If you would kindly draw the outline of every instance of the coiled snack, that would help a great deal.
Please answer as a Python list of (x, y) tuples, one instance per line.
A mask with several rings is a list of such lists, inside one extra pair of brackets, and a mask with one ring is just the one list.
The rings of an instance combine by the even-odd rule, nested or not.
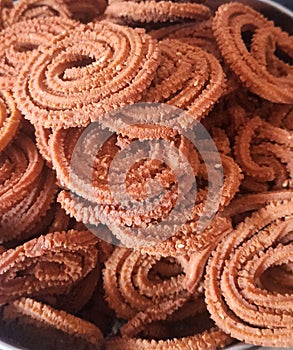
[[(275, 27), (273, 22), (269, 21), (255, 10), (240, 3), (232, 2), (219, 7), (213, 21), (214, 34), (220, 49), (221, 53), (232, 69), (246, 87), (254, 93), (272, 102), (293, 104), (292, 66), (279, 59), (275, 54), (276, 47), (278, 47), (286, 53), (292, 61), (293, 55), (293, 38), (279, 28)], [(248, 48), (242, 38), (242, 35), (247, 29), (253, 34), (250, 48)]]
[(27, 63), (20, 72), (17, 82), (14, 87), (14, 93), (18, 106), (33, 124), (39, 124), (47, 128), (55, 128), (81, 126), (87, 126), (91, 121), (96, 121), (107, 112), (120, 106), (133, 103), (139, 100), (143, 92), (152, 80), (159, 62), (159, 52), (155, 41), (141, 31), (105, 22), (98, 22), (89, 27), (79, 26), (69, 34), (58, 37), (48, 46), (40, 48), (40, 52), (32, 53)]
[(94, 235), (87, 231), (76, 231), (72, 230), (67, 232), (55, 233), (40, 237), (27, 242), (17, 248), (8, 250), (1, 255), (0, 264), (0, 304), (3, 305), (20, 297), (27, 296), (57, 295), (66, 293), (79, 281), (90, 273), (96, 266), (98, 257), (98, 252), (95, 246), (97, 239)]
[(208, 308), (214, 321), (226, 332), (232, 336), (249, 343), (256, 343), (264, 346), (289, 347), (293, 345), (292, 332), (292, 283), (286, 279), (278, 278), (278, 284), (266, 277), (274, 269), (283, 271), (284, 276), (292, 264), (292, 225), (293, 201), (289, 200), (271, 204), (257, 212), (243, 222), (219, 244), (209, 261), (206, 272), (205, 285), (205, 295)]

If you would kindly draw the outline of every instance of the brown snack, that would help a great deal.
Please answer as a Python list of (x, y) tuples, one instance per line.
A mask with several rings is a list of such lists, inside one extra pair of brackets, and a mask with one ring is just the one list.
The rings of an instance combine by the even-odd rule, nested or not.
[[(182, 109), (186, 109), (188, 113), (182, 115), (178, 117), (178, 123), (180, 127), (187, 128), (191, 126), (197, 121), (204, 117), (223, 94), (225, 87), (225, 76), (220, 64), (214, 56), (199, 48), (181, 42), (176, 40), (167, 39), (158, 43), (162, 53), (161, 61), (154, 81), (143, 96), (143, 101), (167, 103)], [(180, 64), (177, 64), (178, 58), (180, 56)]]
[[(203, 270), (200, 265), (204, 266), (208, 256), (204, 257), (200, 254), (198, 259), (186, 257), (179, 257), (175, 258), (171, 256), (164, 258), (158, 254), (154, 256), (142, 255), (138, 252), (133, 251), (122, 248), (117, 248), (107, 261), (103, 273), (103, 285), (105, 292), (105, 297), (109, 305), (115, 312), (119, 318), (128, 319), (127, 323), (120, 328), (120, 332), (123, 337), (133, 337), (140, 334), (150, 334), (153, 325), (157, 323), (161, 326), (168, 325), (175, 330), (177, 323), (188, 321), (189, 318), (196, 316), (204, 312), (205, 308), (203, 302), (199, 297), (201, 293), (199, 287)], [(186, 286), (186, 279), (193, 282), (192, 291), (187, 291)], [(190, 273), (193, 268), (197, 269), (197, 278), (191, 277)], [(175, 337), (181, 333), (178, 329), (173, 335), (171, 331), (167, 337)], [(207, 322), (205, 326), (199, 329), (206, 329), (210, 327)]]
[(16, 105), (11, 93), (7, 91), (3, 90), (0, 93), (0, 152), (2, 152), (5, 147), (9, 144), (17, 132), (18, 130), (21, 119), (21, 113), (17, 110)]
[(210, 260), (206, 271), (205, 288), (205, 294), (207, 306), (213, 320), (226, 332), (238, 339), (246, 342), (264, 346), (289, 347), (293, 345), (292, 330), (292, 295), (282, 292), (282, 288), (271, 293), (262, 283), (262, 277), (264, 273), (275, 266), (292, 264), (292, 227), (293, 201), (291, 200), (269, 205), (245, 220), (218, 245)]
[(2, 320), (6, 333), (6, 337), (10, 335), (24, 346), (29, 346), (31, 350), (43, 348), (48, 350), (57, 349), (73, 348), (93, 350), (100, 350), (103, 344), (104, 340), (102, 333), (97, 327), (90, 323), (67, 313), (63, 311), (58, 310), (29, 298), (21, 298), (4, 307)]
[(258, 117), (251, 118), (239, 131), (238, 135), (235, 139), (234, 151), (235, 155), (235, 159), (241, 167), (246, 177), (244, 181), (241, 186), (251, 192), (274, 190), (288, 189), (292, 188), (293, 166), (292, 158), (293, 154), (293, 140), (292, 133), (282, 128), (275, 127)]
[[(142, 173), (133, 173), (126, 181), (132, 194), (141, 198), (145, 179), (156, 177), (163, 180), (162, 185), (166, 187), (167, 193), (152, 211), (146, 209), (143, 213), (137, 209), (129, 210), (112, 195), (108, 181), (108, 173), (114, 156), (130, 142), (130, 138), (113, 135), (101, 146), (95, 161), (90, 154), (97, 146), (95, 142), (98, 137), (98, 130), (93, 127), (90, 132), (82, 136), (80, 150), (74, 146), (83, 131), (76, 129), (60, 130), (53, 133), (51, 147), (52, 145), (53, 164), (57, 172), (57, 176), (64, 187), (69, 188), (73, 193), (61, 192), (57, 199), (68, 214), (85, 223), (97, 226), (101, 222), (107, 225), (120, 240), (129, 247), (136, 247), (143, 243), (148, 245), (151, 241), (164, 241), (164, 230), (156, 231), (160, 236), (146, 235), (145, 224), (150, 227), (153, 218), (164, 218), (173, 207), (173, 201), (176, 196), (176, 188), (169, 186), (175, 181), (169, 169), (161, 164), (158, 170), (156, 161), (153, 165), (151, 161), (140, 163), (140, 167), (136, 169)], [(136, 125), (126, 132), (133, 137), (141, 139), (163, 139), (171, 143), (183, 153), (192, 167), (194, 179), (198, 174), (199, 180), (203, 180), (204, 186), (198, 190), (197, 198), (191, 198), (192, 206), (190, 216), (182, 224), (188, 221), (182, 230), (190, 231), (187, 227), (196, 227), (199, 215), (203, 213), (208, 193), (205, 182), (208, 178), (207, 170), (205, 164), (199, 165), (196, 159), (198, 155), (191, 142), (171, 128), (155, 126)], [(239, 168), (231, 158), (222, 154), (219, 160), (223, 164), (224, 172), (224, 183), (222, 196), (219, 200), (220, 208), (226, 206), (234, 196), (238, 189), (241, 177)], [(218, 168), (211, 167), (210, 172), (215, 176), (210, 180), (210, 190), (216, 192), (208, 197), (216, 198), (219, 191), (218, 176)], [(71, 160), (71, 152), (75, 148), (75, 162)], [(194, 239), (195, 247), (203, 240)], [(133, 228), (138, 230), (133, 240)], [(213, 154), (209, 154), (210, 162), (213, 158)], [(169, 198), (172, 202), (169, 207)], [(201, 147), (204, 151), (204, 143)], [(180, 168), (185, 169), (183, 164)], [(165, 233), (169, 232), (167, 227)], [(179, 181), (183, 181), (180, 177)]]
[(164, 319), (182, 305), (190, 295), (183, 286), (184, 274), (179, 260), (171, 258), (172, 263), (180, 266), (176, 274), (166, 277), (166, 279), (160, 278), (160, 274), (152, 278), (151, 273), (152, 269), (162, 258), (160, 255), (154, 256), (143, 255), (138, 252), (132, 251), (125, 248), (117, 248), (106, 262), (103, 272), (103, 284), (106, 299), (110, 306), (115, 312), (117, 317), (127, 319), (135, 317), (139, 312), (143, 315), (134, 323), (137, 327), (142, 320), (148, 322), (147, 317), (151, 320)]
[(6, 26), (15, 24), (15, 23), (24, 21), (35, 18), (40, 18), (44, 20), (44, 18), (48, 19), (48, 17), (52, 17), (59, 16), (63, 18), (70, 18), (70, 13), (67, 8), (64, 2), (56, 0), (18, 0), (15, 4), (13, 9), (10, 12), (8, 22)]
[[(271, 102), (293, 104), (292, 66), (288, 65), (276, 57), (274, 52), (277, 46), (287, 54), (292, 60), (293, 56), (293, 40), (287, 33), (283, 32), (259, 13), (253, 9), (240, 3), (232, 2), (223, 5), (219, 7), (213, 20), (213, 30), (222, 55), (232, 69), (242, 82), (249, 90)], [(246, 28), (250, 28), (253, 35), (250, 52), (246, 46), (242, 38), (241, 33), (245, 32)], [(274, 71), (270, 72), (267, 66), (270, 62), (274, 62)], [(266, 43), (270, 43), (269, 47)]]
[(0, 194), (1, 198), (0, 209), (1, 216), (4, 215), (7, 210), (12, 208), (29, 193), (40, 179), (40, 174), (42, 173), (44, 164), (32, 139), (27, 136), (23, 133), (19, 133), (17, 137), (12, 144), (3, 151), (0, 155), (0, 180), (1, 178)]
[(0, 338), (5, 342), (32, 349), (149, 350), (216, 350), (238, 340), (257, 346), (292, 347), (293, 301), (293, 157), (292, 38), (264, 16), (240, 2), (192, 0), (109, 0), (108, 12), (103, 15), (107, 0), (20, 0), (18, 5), (9, 0), (0, 0), (0, 161)]
[[(202, 203), (199, 202), (194, 209), (194, 219), (186, 222), (174, 236), (166, 240), (162, 239), (165, 232), (160, 232), (159, 241), (154, 245), (149, 242), (144, 235), (140, 237), (134, 234), (133, 228), (130, 229), (126, 226), (116, 225), (111, 222), (107, 223), (112, 232), (112, 236), (109, 232), (104, 238), (107, 242), (115, 242), (113, 235), (125, 245), (138, 248), (145, 252), (152, 254), (160, 253), (164, 256), (172, 255), (177, 256), (183, 254), (189, 253), (207, 248), (213, 242), (227, 234), (231, 228), (230, 221), (217, 216), (206, 229), (197, 231), (198, 220), (198, 216), (202, 209)], [(68, 215), (75, 218), (77, 221), (81, 221), (88, 225), (98, 226), (100, 222), (99, 208), (95, 205), (67, 191), (61, 191), (58, 196), (58, 200)], [(229, 202), (229, 197), (223, 199)], [(99, 237), (101, 233), (97, 231)]]
[[(148, 223), (151, 219), (163, 217), (172, 209), (176, 195), (176, 179), (174, 175), (167, 165), (159, 161), (153, 160), (140, 163), (129, 172), (126, 180), (127, 184), (127, 189), (133, 197), (141, 198), (144, 193), (144, 188), (147, 181), (155, 178), (164, 187), (166, 194), (163, 192), (162, 197), (156, 203), (157, 205), (151, 210), (145, 210), (144, 214), (138, 209), (126, 210), (124, 204), (119, 202), (112, 193), (107, 175), (113, 159), (118, 152), (123, 150), (132, 139), (113, 134), (103, 145), (99, 151), (95, 159), (86, 154), (87, 150), (90, 152), (97, 147), (95, 138), (96, 136), (95, 129), (84, 138), (86, 143), (76, 147), (74, 155), (75, 159), (80, 159), (79, 151), (81, 151), (84, 159), (84, 163), (71, 161), (70, 148), (74, 148), (74, 142), (79, 136), (81, 131), (77, 129), (73, 130), (68, 130), (61, 130), (53, 133), (52, 140), (52, 147), (53, 165), (57, 172), (57, 175), (62, 184), (76, 193), (81, 196), (80, 200), (92, 201), (92, 205), (96, 206), (96, 218), (100, 221), (104, 223), (114, 222), (138, 225), (144, 222)], [(196, 151), (192, 144), (183, 135), (179, 135), (174, 129), (163, 127), (151, 126), (138, 126), (131, 129), (134, 138), (138, 137), (142, 140), (155, 139), (165, 140), (174, 146), (189, 159), (195, 176), (198, 168), (197, 160), (198, 156)], [(91, 175), (92, 163), (90, 165), (92, 159), (95, 169)], [(86, 164), (87, 158), (89, 159), (89, 164)], [(66, 204), (66, 210), (70, 209)], [(91, 224), (97, 224), (97, 222), (91, 222)], [(70, 141), (69, 149), (67, 146)], [(81, 220), (80, 216), (77, 220)]]
[(109, 17), (118, 18), (129, 24), (136, 23), (146, 23), (169, 22), (173, 22), (184, 19), (197, 19), (202, 20), (210, 18), (211, 13), (209, 8), (201, 4), (189, 3), (180, 3), (168, 1), (154, 1), (142, 1), (138, 2), (126, 1), (115, 1), (110, 3), (106, 10), (105, 14), (109, 16)]
[(159, 53), (156, 43), (141, 30), (128, 28), (105, 22), (98, 22), (88, 27), (79, 26), (69, 34), (60, 36), (49, 46), (40, 48), (40, 52), (32, 54), (29, 60), (20, 73), (14, 88), (14, 94), (19, 107), (23, 110), (25, 117), (33, 123), (42, 125), (47, 128), (53, 127), (55, 128), (77, 126), (85, 126), (98, 119), (107, 112), (124, 105), (136, 102), (152, 80), (159, 62)]
[(14, 85), (20, 70), (33, 52), (37, 52), (39, 46), (52, 42), (55, 37), (77, 26), (77, 22), (66, 18), (54, 17), (48, 17), (45, 22), (43, 18), (38, 18), (17, 23), (8, 27), (1, 32), (0, 45), (1, 50), (0, 57), (0, 87), (8, 88), (11, 89)]
[(45, 166), (32, 139), (24, 133), (23, 129), (9, 146), (7, 146), (0, 154), (0, 196), (1, 200), (0, 207), (0, 242), (9, 242), (10, 246), (17, 242), (21, 243), (33, 236), (34, 227), (38, 226), (48, 212), (55, 199), (57, 190), (55, 174)]
[(0, 258), (0, 304), (2, 305), (23, 296), (59, 295), (69, 292), (75, 284), (85, 277), (96, 267), (98, 256), (98, 252), (95, 246), (97, 242), (97, 238), (87, 231), (76, 231), (72, 230), (67, 232), (48, 234), (32, 240), (22, 245), (4, 252)]
[(212, 54), (219, 60), (222, 65), (223, 70), (226, 76), (226, 88), (224, 93), (227, 94), (232, 92), (238, 89), (240, 85), (238, 79), (234, 73), (230, 70), (228, 66), (225, 62), (222, 57), (214, 36), (212, 31), (211, 20), (200, 22), (190, 22), (171, 25), (157, 29), (158, 30), (151, 30), (149, 33), (151, 36), (159, 40), (168, 39), (174, 39), (178, 40), (183, 43), (193, 46), (198, 47)]
[(0, 220), (0, 243), (9, 242), (10, 246), (16, 241), (20, 243), (32, 238), (34, 229), (40, 225), (40, 223), (44, 218), (54, 201), (57, 191), (55, 174), (48, 168), (45, 167), (39, 177), (38, 181), (34, 184), (35, 186), (25, 197), (20, 200), (12, 207), (5, 210)]

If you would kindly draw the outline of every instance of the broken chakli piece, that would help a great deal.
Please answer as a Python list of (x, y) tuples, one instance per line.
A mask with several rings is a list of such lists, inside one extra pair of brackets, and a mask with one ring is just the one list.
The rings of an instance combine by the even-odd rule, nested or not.
[[(238, 340), (257, 345), (292, 348), (292, 320), (293, 270), (292, 252), (293, 94), (292, 77), (293, 41), (291, 36), (255, 10), (238, 2), (226, 3), (213, 12), (204, 1), (133, 1), (111, 0), (108, 6), (104, 1), (48, 0), (0, 0), (0, 176), (0, 330), (2, 339), (32, 349), (55, 349), (164, 350), (177, 348), (207, 350), (222, 348)], [(197, 133), (194, 141), (190, 133), (201, 121), (210, 137)]]

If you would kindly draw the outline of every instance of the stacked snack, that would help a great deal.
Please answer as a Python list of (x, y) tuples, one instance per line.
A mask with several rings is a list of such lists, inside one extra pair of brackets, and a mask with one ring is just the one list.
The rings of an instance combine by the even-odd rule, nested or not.
[[(293, 260), (292, 218), (293, 170), (293, 38), (250, 7), (234, 2), (220, 6), (215, 13), (202, 2), (134, 1), (111, 1), (103, 18), (99, 17), (106, 8), (104, 1), (40, 0), (23, 0), (14, 5), (8, 1), (0, 1), (0, 86), (0, 310), (1, 336), (28, 348), (63, 349), (74, 347), (78, 349), (218, 349), (238, 340), (258, 345), (285, 347), (293, 346), (292, 328)], [(158, 26), (147, 33), (145, 29), (132, 27), (153, 26)]]
[(148, 0), (144, 1), (137, 0), (131, 1), (110, 0), (109, 5), (106, 10), (105, 13), (108, 17), (126, 24), (136, 26), (149, 24), (177, 22), (184, 20), (200, 20), (207, 19), (211, 16), (211, 12), (209, 8), (201, 3), (202, 1), (159, 1)]

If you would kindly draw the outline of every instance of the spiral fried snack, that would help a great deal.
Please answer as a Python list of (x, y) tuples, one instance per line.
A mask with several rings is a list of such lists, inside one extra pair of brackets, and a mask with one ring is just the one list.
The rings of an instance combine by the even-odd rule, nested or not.
[(16, 105), (11, 93), (7, 91), (3, 90), (0, 93), (0, 152), (2, 152), (4, 148), (8, 145), (15, 135), (18, 129), (21, 119), (21, 113), (17, 110)]
[[(214, 56), (199, 48), (172, 39), (160, 41), (159, 46), (161, 50), (161, 62), (157, 71), (157, 74), (152, 84), (143, 96), (144, 101), (167, 103), (182, 109), (186, 109), (189, 113), (177, 118), (180, 126), (186, 128), (192, 126), (194, 122), (199, 120), (204, 117), (223, 94), (225, 87), (225, 75), (219, 62)], [(176, 64), (180, 55), (181, 65)]]
[(31, 349), (40, 349), (41, 346), (44, 349), (58, 349), (73, 348), (94, 350), (98, 350), (102, 347), (104, 340), (102, 333), (97, 327), (90, 323), (63, 311), (58, 310), (29, 298), (21, 298), (4, 307), (2, 321), (4, 325), (6, 336), (13, 335), (13, 339), (20, 342), (23, 346), (27, 346)]
[(37, 183), (35, 183), (35, 187), (20, 201), (12, 208), (5, 211), (0, 220), (0, 242), (6, 242), (10, 246), (15, 244), (15, 242), (22, 242), (33, 237), (36, 230), (40, 234), (39, 226), (54, 201), (57, 190), (55, 174), (49, 169), (44, 168)]
[(22, 245), (4, 252), (0, 258), (0, 304), (2, 305), (23, 296), (59, 295), (69, 292), (75, 284), (85, 277), (96, 267), (98, 256), (98, 252), (96, 248), (97, 239), (94, 235), (87, 231), (72, 231), (48, 234), (32, 240)]
[[(83, 199), (90, 201), (98, 206), (97, 209), (101, 221), (107, 223), (111, 221), (132, 223), (134, 225), (139, 225), (139, 222), (148, 222), (153, 218), (164, 216), (174, 206), (174, 196), (176, 196), (176, 180), (168, 167), (161, 162), (154, 159), (140, 163), (128, 175), (126, 186), (133, 196), (139, 198), (144, 195), (145, 182), (149, 179), (156, 177), (161, 183), (166, 190), (166, 194), (159, 201), (158, 209), (154, 209), (149, 212), (145, 209), (145, 214), (141, 213), (142, 210), (136, 209), (126, 211), (125, 206), (115, 197), (116, 191), (112, 192), (110, 181), (107, 175), (110, 169), (113, 160), (119, 151), (123, 151), (126, 147), (133, 139), (113, 134), (102, 146), (97, 155), (92, 153), (97, 141), (97, 129), (93, 128), (86, 136), (83, 135), (84, 144), (79, 144), (74, 151), (74, 156), (75, 160), (71, 158), (70, 149), (74, 148), (74, 140), (78, 139), (81, 131), (77, 129), (65, 130), (61, 130), (53, 133), (52, 140), (52, 149), (53, 165), (57, 172), (59, 180), (68, 188)], [(146, 127), (141, 127), (133, 128), (134, 137), (138, 136), (140, 130), (140, 137), (142, 141), (155, 138), (165, 140), (173, 144), (175, 149), (179, 149), (190, 161), (194, 174), (197, 174), (198, 162), (198, 156), (196, 150), (189, 141), (174, 130), (166, 127), (162, 128), (155, 126), (150, 126)], [(84, 156), (84, 163), (76, 162), (80, 157), (80, 151)], [(114, 168), (113, 175), (118, 179), (120, 168), (116, 171)], [(91, 175), (92, 164), (94, 164), (94, 171)], [(71, 144), (69, 148), (67, 146), (69, 142)], [(182, 176), (184, 171), (180, 171)], [(131, 152), (128, 151), (131, 158)], [(161, 205), (164, 201), (165, 205)]]
[(15, 23), (24, 21), (35, 18), (42, 18), (42, 19), (46, 18), (46, 21), (50, 16), (54, 17), (59, 16), (63, 18), (70, 18), (70, 13), (67, 8), (63, 1), (53, 0), (18, 0), (14, 6), (9, 15), (9, 25), (13, 25)]
[[(293, 103), (293, 68), (288, 64), (277, 57), (275, 53), (277, 47), (288, 55), (292, 61), (293, 55), (293, 38), (269, 21), (258, 12), (251, 8), (240, 3), (232, 2), (219, 7), (213, 20), (213, 30), (222, 55), (232, 69), (246, 87), (254, 93), (272, 102), (291, 104)], [(245, 31), (252, 33), (252, 39), (250, 47), (248, 49), (249, 43), (244, 42), (242, 36)]]
[[(138, 252), (133, 251), (123, 248), (116, 248), (111, 257), (107, 260), (103, 274), (103, 283), (106, 299), (111, 307), (119, 318), (130, 319), (137, 315), (140, 312), (144, 313), (145, 319), (152, 310), (152, 319), (166, 318), (168, 314), (172, 313), (180, 306), (181, 298), (185, 302), (190, 295), (184, 288), (183, 283), (185, 277), (179, 261), (172, 258), (174, 264), (170, 264), (170, 271), (174, 270), (174, 275), (165, 280), (164, 279), (148, 277), (153, 267), (161, 264), (162, 256), (152, 256), (142, 255)], [(164, 303), (163, 307), (159, 306)]]
[[(153, 325), (158, 324), (161, 329), (161, 335), (164, 334), (163, 327), (164, 323), (170, 327), (175, 326), (176, 322), (183, 322), (202, 313), (205, 309), (204, 305), (199, 296), (201, 294), (199, 286), (203, 272), (203, 268), (209, 254), (200, 254), (189, 257), (182, 257), (175, 258), (171, 256), (164, 258), (158, 254), (154, 256), (143, 255), (137, 252), (122, 248), (117, 248), (106, 262), (103, 274), (103, 285), (105, 292), (105, 297), (109, 305), (115, 312), (118, 317), (128, 320), (119, 330), (123, 337), (133, 337), (140, 334), (150, 334)], [(193, 281), (193, 285), (192, 290), (188, 291), (186, 287), (186, 278), (189, 282)], [(174, 337), (171, 332), (167, 337)], [(209, 328), (207, 322), (205, 329)]]
[(28, 62), (21, 71), (15, 86), (14, 93), (19, 107), (23, 110), (25, 117), (35, 124), (39, 124), (47, 128), (53, 127), (55, 128), (75, 126), (85, 126), (92, 121), (96, 121), (107, 112), (125, 104), (131, 104), (139, 100), (142, 94), (152, 80), (159, 62), (159, 52), (155, 41), (141, 31), (105, 22), (98, 22), (89, 27), (78, 27), (67, 35), (60, 35), (51, 46), (44, 47), (37, 53), (32, 53)]
[(235, 154), (235, 158), (241, 167), (246, 176), (242, 186), (247, 190), (253, 192), (262, 192), (270, 190), (292, 189), (293, 165), (293, 138), (291, 132), (281, 128), (273, 126), (258, 117), (254, 117), (248, 121), (240, 130), (235, 140), (234, 150)]
[[(151, 150), (153, 160), (139, 162), (137, 168), (131, 168), (126, 177), (126, 188), (132, 195), (141, 199), (144, 194), (144, 184), (153, 179), (159, 180), (166, 191), (156, 201), (154, 206), (150, 200), (145, 204), (143, 212), (139, 207), (128, 208), (124, 203), (124, 199), (119, 197), (120, 187), (113, 190), (111, 183), (120, 186), (119, 174), (125, 169), (125, 162), (122, 169), (118, 168), (113, 170), (114, 159), (118, 153), (123, 151), (132, 140), (130, 136), (112, 135), (101, 147), (96, 155), (95, 149), (99, 143), (98, 129), (93, 126), (89, 132), (82, 134), (82, 130), (75, 129), (61, 130), (53, 133), (51, 142), (53, 161), (53, 165), (57, 172), (57, 176), (64, 187), (70, 189), (73, 193), (63, 192), (58, 196), (58, 200), (69, 215), (86, 224), (97, 225), (101, 222), (105, 224), (112, 230), (116, 237), (129, 247), (138, 246), (142, 243), (149, 244), (154, 241), (159, 242), (173, 235), (167, 226), (163, 229), (150, 231), (155, 228), (151, 221), (155, 219), (164, 219), (174, 208), (178, 194), (176, 185), (179, 181), (186, 186), (192, 186), (197, 177), (204, 183), (210, 180), (210, 189), (208, 190), (205, 183), (197, 195), (183, 187), (186, 194), (186, 200), (190, 199), (190, 213), (186, 214), (182, 223), (188, 222), (183, 231), (190, 232), (196, 228), (199, 215), (208, 215), (204, 208), (205, 202), (209, 202), (208, 206), (214, 206), (220, 190), (224, 192), (219, 200), (220, 209), (226, 206), (234, 196), (238, 189), (241, 177), (239, 168), (231, 158), (224, 155), (218, 158), (224, 169), (224, 186), (220, 186), (218, 169), (212, 161), (213, 154), (209, 155), (208, 161), (211, 169), (209, 174), (204, 164), (200, 165), (198, 155), (194, 145), (185, 136), (180, 134), (175, 130), (167, 127), (139, 125), (131, 128), (127, 133), (142, 140), (154, 139), (167, 141), (185, 156), (185, 160), (176, 168), (177, 161), (170, 150), (171, 162), (176, 171), (176, 177), (166, 164), (155, 159), (156, 152), (160, 152), (157, 143), (157, 150)], [(192, 241), (198, 243), (203, 242), (201, 234)], [(133, 153), (127, 154), (126, 158), (133, 164)], [(181, 207), (176, 207), (173, 213), (181, 221), (177, 213)], [(192, 171), (189, 177), (186, 160)], [(212, 199), (207, 200), (209, 190), (216, 192), (209, 195)], [(73, 148), (75, 161), (71, 160)], [(182, 233), (179, 223), (177, 230)], [(137, 230), (135, 236), (131, 229)], [(108, 176), (111, 171), (113, 179)], [(78, 138), (79, 145), (75, 146)]]
[(0, 207), (0, 242), (6, 242), (15, 240), (22, 241), (32, 237), (34, 229), (50, 209), (51, 205), (54, 201), (57, 192), (56, 179), (54, 173), (45, 166), (32, 139), (21, 132), (11, 145), (5, 148), (0, 155), (0, 196), (1, 200)]
[(111, 1), (105, 12), (109, 17), (118, 18), (129, 24), (142, 23), (172, 22), (184, 19), (197, 19), (202, 20), (210, 18), (211, 13), (209, 8), (201, 4), (191, 3), (180, 3), (168, 1), (141, 1), (137, 2), (129, 1)]
[(74, 21), (69, 19), (57, 17), (48, 17), (45, 22), (43, 18), (23, 21), (10, 26), (3, 31), (0, 40), (0, 46), (1, 50), (0, 57), (0, 87), (12, 88), (23, 65), (29, 58), (32, 52), (36, 52), (39, 46), (52, 42), (54, 38), (58, 35), (76, 27), (78, 24)]
[[(212, 317), (216, 324), (221, 325), (221, 329), (237, 339), (250, 343), (266, 346), (289, 347), (293, 345), (292, 330), (292, 282), (284, 280), (280, 277), (280, 283), (273, 286), (269, 279), (266, 286), (265, 275), (273, 268), (284, 268), (292, 266), (292, 228), (293, 200), (268, 205), (243, 222), (218, 245), (210, 260), (206, 271), (205, 288), (205, 294), (207, 305)], [(288, 288), (283, 287), (289, 282)]]

